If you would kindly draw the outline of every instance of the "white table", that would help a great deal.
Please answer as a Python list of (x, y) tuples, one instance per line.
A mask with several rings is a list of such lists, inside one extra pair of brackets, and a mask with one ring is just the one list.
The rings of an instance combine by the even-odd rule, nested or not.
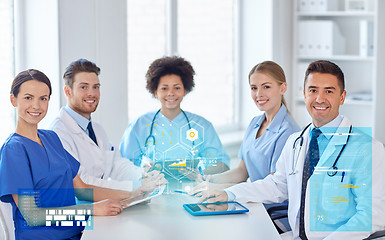
[(82, 240), (114, 239), (115, 240), (123, 239), (152, 240), (203, 240), (207, 239), (214, 240), (236, 240), (240, 239), (245, 240), (255, 240), (259, 239), (268, 240), (272, 240), (281, 239), (262, 204), (258, 203), (252, 203), (244, 204), (251, 212), (243, 214), (208, 216), (192, 216), (181, 206), (186, 203), (196, 203), (197, 198), (183, 194), (175, 193), (169, 193), (152, 199), (151, 203), (136, 205), (126, 209), (119, 216), (98, 216), (94, 217), (94, 230), (85, 230), (83, 235)]

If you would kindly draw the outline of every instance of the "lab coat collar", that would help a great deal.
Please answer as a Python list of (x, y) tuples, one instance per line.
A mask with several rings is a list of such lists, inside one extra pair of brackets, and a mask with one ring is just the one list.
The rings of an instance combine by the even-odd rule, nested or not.
[(76, 134), (82, 134), (82, 133), (86, 134), (83, 130), (77, 123), (68, 113), (63, 107), (60, 111), (59, 113), (59, 117), (64, 120), (62, 121), (64, 122), (68, 122), (72, 124), (67, 124), (68, 129), (73, 133)]
[[(317, 163), (318, 167), (322, 167), (329, 159), (336, 150), (339, 151), (342, 149), (339, 146), (346, 144), (347, 144), (348, 135), (349, 131), (349, 128), (351, 125), (350, 121), (346, 118), (343, 118), (335, 133), (330, 135), (331, 138), (329, 143), (324, 152), (320, 158), (320, 160), (318, 164)], [(334, 162), (335, 158), (331, 161)], [(337, 158), (337, 155), (334, 157)]]
[(67, 105), (63, 108), (66, 111), (70, 117), (76, 122), (83, 131), (87, 133), (87, 127), (89, 123), (90, 121), (91, 123), (91, 117), (90, 120), (89, 120), (75, 111)]
[[(337, 130), (341, 123), (344, 117), (342, 115), (338, 115), (337, 117), (328, 123), (318, 129), (322, 132), (322, 133), (328, 140), (329, 141), (332, 136), (337, 132)], [(315, 128), (314, 123), (312, 123), (309, 129), (309, 133), (310, 132)]]

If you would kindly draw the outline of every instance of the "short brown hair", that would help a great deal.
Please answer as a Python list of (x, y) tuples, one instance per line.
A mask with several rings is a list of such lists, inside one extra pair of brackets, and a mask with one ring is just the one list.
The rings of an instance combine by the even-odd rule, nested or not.
[(317, 73), (326, 73), (331, 74), (337, 77), (338, 83), (341, 89), (341, 93), (345, 90), (345, 86), (344, 75), (342, 71), (338, 65), (332, 62), (325, 60), (320, 60), (310, 63), (307, 69), (305, 74), (304, 85), (304, 90), (307, 80), (308, 76), (312, 73), (316, 72)]
[(49, 96), (51, 96), (52, 90), (51, 84), (49, 78), (42, 72), (38, 70), (33, 69), (29, 69), (19, 73), (15, 78), (12, 83), (10, 94), (11, 92), (16, 98), (20, 90), (21, 85), (25, 82), (32, 80), (35, 80), (44, 83), (48, 86), (49, 90)]
[(183, 86), (187, 93), (191, 91), (195, 85), (193, 77), (196, 74), (191, 64), (183, 58), (175, 56), (165, 57), (157, 59), (150, 65), (148, 70), (146, 74), (147, 85), (146, 86), (147, 89), (153, 96), (158, 87), (160, 78), (164, 76), (173, 74), (178, 76), (182, 79)]
[(71, 88), (73, 87), (74, 79), (75, 74), (82, 72), (92, 72), (99, 76), (100, 72), (100, 68), (94, 63), (86, 59), (79, 59), (70, 63), (65, 72), (63, 75), (63, 78), (65, 82), (65, 85), (69, 86)]

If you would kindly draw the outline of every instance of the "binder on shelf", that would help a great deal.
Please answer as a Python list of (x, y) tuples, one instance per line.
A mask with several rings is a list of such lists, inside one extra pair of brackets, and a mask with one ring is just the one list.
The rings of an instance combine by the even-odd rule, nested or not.
[(300, 21), (298, 25), (298, 53), (300, 57), (315, 57), (313, 56), (329, 57), (333, 55), (341, 55), (345, 53), (345, 40), (340, 31), (336, 23), (332, 21), (328, 20), (307, 20), (303, 21)]
[(298, 11), (301, 12), (320, 12), (333, 11), (337, 11), (339, 8), (339, 1), (335, 0), (297, 0), (298, 2)]
[(309, 25), (308, 21), (300, 21), (298, 25), (298, 52), (299, 56), (305, 56), (310, 54), (311, 53), (309, 49), (310, 48), (312, 48), (308, 46), (312, 44), (311, 43), (309, 40), (310, 36), (308, 32), (308, 25)]
[(317, 11), (317, 0), (308, 0), (308, 9), (309, 7), (308, 11), (313, 12)]
[(340, 10), (339, 9), (339, 4), (338, 6), (339, 1), (333, 0), (316, 0), (316, 11), (319, 12), (336, 11)]
[(373, 56), (374, 48), (374, 25), (373, 21), (365, 20), (361, 20), (359, 24), (359, 35), (360, 33), (359, 40), (360, 46), (359, 53), (360, 51), (360, 56), (363, 57)]
[(301, 12), (305, 12), (309, 11), (309, 1), (307, 0), (298, 0), (298, 11)]

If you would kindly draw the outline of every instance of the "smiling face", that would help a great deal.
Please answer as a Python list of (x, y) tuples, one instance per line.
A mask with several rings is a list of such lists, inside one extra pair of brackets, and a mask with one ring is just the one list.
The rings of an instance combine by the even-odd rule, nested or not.
[(155, 97), (158, 98), (161, 103), (162, 107), (162, 113), (173, 112), (180, 112), (180, 104), (187, 92), (184, 88), (183, 83), (181, 79), (178, 75), (170, 74), (172, 75), (166, 75), (161, 77), (156, 91), (155, 92)]
[(12, 93), (10, 97), (12, 105), (17, 109), (18, 119), (18, 127), (22, 127), (28, 125), (33, 126), (37, 128), (37, 124), (44, 118), (47, 112), (48, 108), (49, 96), (50, 92), (49, 87), (45, 83), (35, 80), (30, 80), (21, 84), (19, 92), (15, 97)]
[(84, 117), (90, 119), (91, 113), (95, 111), (98, 105), (100, 96), (100, 85), (98, 77), (94, 72), (80, 72), (75, 74), (74, 78), (74, 82), (72, 88), (67, 85), (64, 87), (64, 91), (67, 97), (69, 107)]
[(316, 127), (320, 127), (328, 123), (337, 117), (339, 113), (339, 106), (343, 105), (345, 99), (346, 91), (341, 89), (341, 87), (339, 86), (337, 77), (331, 74), (327, 73), (319, 73), (316, 72), (309, 74), (306, 81), (304, 93), (305, 102), (307, 110), (311, 116), (314, 124)]
[(253, 99), (259, 110), (264, 111), (268, 114), (272, 114), (275, 115), (279, 110), (281, 106), (283, 94), (286, 92), (286, 83), (279, 84), (277, 81), (268, 75), (261, 72), (256, 72), (251, 75), (249, 81), (251, 92), (251, 96)]

